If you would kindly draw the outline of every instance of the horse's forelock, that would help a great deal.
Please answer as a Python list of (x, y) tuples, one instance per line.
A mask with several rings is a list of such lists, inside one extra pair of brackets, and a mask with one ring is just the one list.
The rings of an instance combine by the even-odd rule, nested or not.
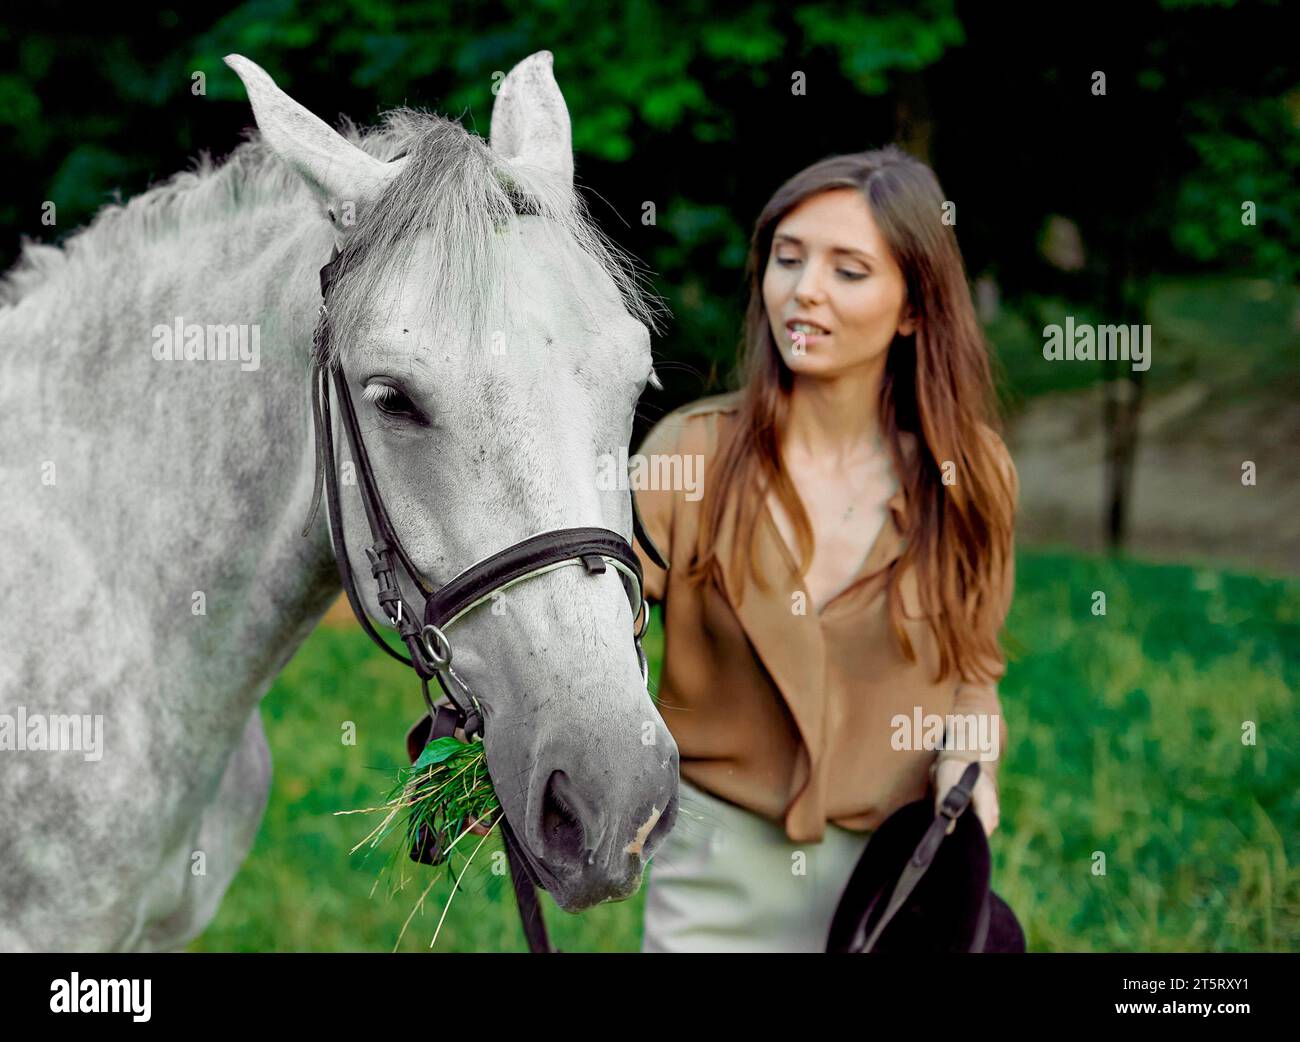
[[(518, 214), (537, 215), (551, 256), (564, 257), (574, 250), (595, 262), (612, 280), (629, 312), (653, 329), (661, 312), (657, 298), (645, 289), (635, 263), (593, 223), (572, 187), (509, 164), (484, 140), (453, 121), (402, 108), (386, 114), (382, 132), (359, 133), (355, 143), (380, 159), (406, 158), (402, 169), (361, 217), (344, 250), (343, 274), (332, 290), (331, 313), (338, 335), (331, 340), (332, 350), (345, 352), (373, 311), (373, 304), (410, 261), (409, 250), (417, 240), (430, 244), (437, 254), (427, 260), (432, 283), (421, 288), (429, 322), (439, 322), (469, 349), (485, 349), (496, 321), (511, 323), (511, 296), (505, 290), (509, 252), (501, 234)], [(575, 295), (582, 295), (581, 270), (574, 267)], [(431, 234), (418, 240), (414, 233), (428, 230)]]

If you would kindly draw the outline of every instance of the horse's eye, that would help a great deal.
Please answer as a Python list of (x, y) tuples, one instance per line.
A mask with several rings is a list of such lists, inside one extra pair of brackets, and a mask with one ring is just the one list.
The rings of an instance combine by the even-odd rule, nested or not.
[(421, 420), (420, 412), (403, 391), (391, 384), (383, 383), (370, 383), (363, 390), (363, 399), (374, 404), (379, 411), (392, 417)]

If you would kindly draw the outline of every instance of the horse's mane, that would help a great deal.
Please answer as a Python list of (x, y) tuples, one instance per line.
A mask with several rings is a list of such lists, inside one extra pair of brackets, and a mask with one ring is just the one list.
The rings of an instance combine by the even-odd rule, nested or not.
[[(277, 160), (255, 130), (221, 163), (214, 162), (207, 152), (201, 153), (190, 170), (179, 172), (124, 202), (106, 203), (88, 224), (71, 233), (60, 246), (23, 237), (19, 258), (0, 281), (0, 304), (14, 304), (76, 263), (117, 256), (144, 245), (171, 231), (195, 226), (237, 205), (248, 206), (264, 199), (284, 199), (302, 184), (287, 166)], [(359, 144), (356, 128), (349, 128), (349, 138)]]
[[(509, 167), (484, 139), (444, 116), (401, 107), (384, 114), (380, 125), (363, 129), (344, 119), (339, 132), (364, 151), (386, 162), (405, 154), (404, 170), (388, 185), (367, 219), (360, 220), (346, 248), (345, 272), (332, 289), (331, 312), (339, 328), (357, 319), (379, 285), (405, 258), (397, 241), (411, 232), (428, 228), (439, 255), (428, 297), (441, 313), (456, 315), (458, 335), (478, 338), (499, 300), (503, 259), (496, 233), (518, 213), (544, 216), (545, 234), (575, 246), (611, 278), (631, 314), (656, 330), (661, 302), (644, 287), (636, 264), (591, 221), (578, 194), (534, 170)], [(150, 242), (267, 202), (281, 202), (306, 187), (254, 131), (220, 164), (203, 152), (191, 170), (180, 172), (123, 203), (110, 203), (59, 247), (24, 238), (19, 259), (0, 281), (0, 306), (13, 305), (74, 265), (119, 263)]]

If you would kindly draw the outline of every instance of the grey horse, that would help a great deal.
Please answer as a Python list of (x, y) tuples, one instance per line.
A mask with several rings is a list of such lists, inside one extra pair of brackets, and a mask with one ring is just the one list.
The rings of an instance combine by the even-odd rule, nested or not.
[[(598, 461), (626, 447), (640, 390), (653, 375), (649, 336), (658, 313), (630, 261), (596, 230), (575, 192), (569, 113), (545, 50), (520, 62), (498, 86), (489, 142), (438, 116), (399, 109), (373, 130), (336, 132), (279, 90), (262, 68), (237, 55), (226, 59), (247, 87), (259, 131), (217, 167), (208, 162), (103, 213), (60, 248), (29, 244), (0, 291), (0, 950), (149, 950), (182, 948), (209, 923), (256, 835), (270, 788), (270, 761), (258, 702), (340, 590), (324, 515), (303, 538), (315, 477), (308, 367), (319, 300), (318, 270), (336, 247), (360, 242), (365, 260), (331, 295), (332, 340), (343, 356), (376, 480), (418, 570), (439, 585), (485, 556), (543, 530), (594, 525), (632, 536), (629, 496), (597, 480)], [(503, 806), (528, 858), (559, 905), (569, 912), (631, 895), (677, 814), (678, 752), (639, 674), (630, 605), (617, 573), (561, 568), (510, 588), (503, 607), (470, 613), (452, 629), (457, 666), (485, 708), (487, 760)], [(367, 530), (346, 444), (338, 435), (351, 569), (369, 580), (360, 534)], [(384, 623), (370, 582), (361, 585), (370, 615)], [(534, 206), (518, 216), (512, 199), (522, 190)]]

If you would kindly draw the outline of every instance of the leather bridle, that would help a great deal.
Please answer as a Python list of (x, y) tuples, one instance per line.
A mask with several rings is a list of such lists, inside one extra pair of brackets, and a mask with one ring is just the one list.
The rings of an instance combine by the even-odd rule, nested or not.
[[(311, 530), (324, 486), (332, 547), (344, 591), (360, 626), (384, 652), (412, 668), (420, 679), (423, 698), (431, 720), (428, 740), (453, 734), (459, 726), (469, 741), (484, 734), (484, 715), (476, 696), (452, 667), (452, 645), (445, 631), (475, 608), (510, 586), (567, 565), (581, 564), (588, 575), (604, 574), (607, 562), (621, 574), (632, 607), (634, 643), (644, 682), (648, 681), (648, 668), (641, 642), (650, 615), (643, 597), (643, 569), (631, 545), (617, 532), (596, 526), (558, 529), (531, 536), (468, 567), (436, 590), (413, 564), (389, 518), (370, 463), (340, 357), (330, 353), (329, 291), (340, 272), (342, 256), (336, 245), (330, 260), (320, 270), (322, 302), (314, 335), (311, 377), (316, 463), (312, 506), (303, 536)], [(371, 539), (366, 551), (378, 589), (378, 603), (408, 649), (405, 656), (391, 647), (374, 628), (361, 601), (347, 555), (332, 430), (330, 398), (331, 377), (346, 439), (350, 445)], [(534, 889), (543, 884), (526, 859), (504, 814), (500, 821), (524, 928), (532, 952), (552, 952)], [(634, 534), (655, 564), (667, 570), (667, 563), (645, 531), (629, 483)], [(400, 566), (424, 598), (423, 611), (416, 614), (404, 603), (397, 577)], [(435, 706), (429, 694), (429, 681), (435, 678), (449, 701)], [(412, 856), (430, 862), (423, 840)]]

